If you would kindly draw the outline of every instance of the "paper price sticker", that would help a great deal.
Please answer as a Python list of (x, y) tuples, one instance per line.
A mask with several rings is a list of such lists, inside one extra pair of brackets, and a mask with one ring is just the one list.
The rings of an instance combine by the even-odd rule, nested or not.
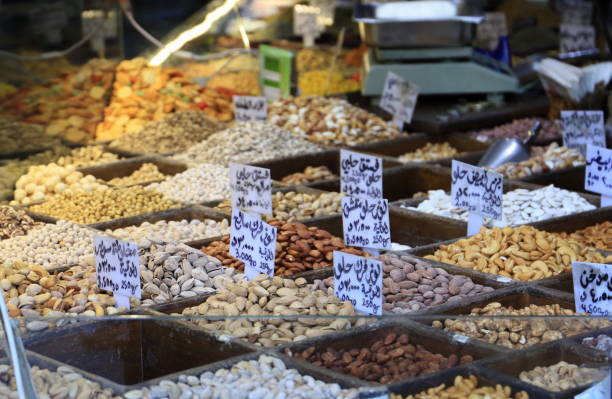
[(576, 313), (588, 313), (592, 315), (601, 315), (606, 316), (612, 314), (612, 265), (582, 262), (573, 261), (572, 264), (572, 270)]
[(497, 173), (491, 172), (479, 167), (467, 164), (453, 159), (452, 164), (452, 185), (451, 189), (452, 205), (478, 215), (498, 220), (501, 220), (502, 216), (503, 176)]
[(265, 274), (269, 276), (274, 276), (277, 229), (270, 225), (255, 217), (237, 209), (233, 209), (232, 214), (230, 237), (230, 255), (245, 263), (245, 273), (249, 281), (261, 274)]
[(565, 0), (561, 6), (562, 24), (579, 25), (590, 25), (592, 20), (593, 4), (594, 3), (581, 1)]
[(579, 149), (582, 154), (586, 156), (586, 147), (588, 144), (606, 148), (606, 142), (604, 124), (604, 116), (602, 111), (561, 111), (561, 116), (563, 131), (563, 143), (565, 147)]
[(340, 172), (341, 192), (351, 196), (374, 198), (382, 198), (382, 188), (383, 162), (381, 158), (356, 152), (341, 149)]
[(382, 262), (372, 259), (337, 251), (333, 251), (334, 271), (334, 295), (343, 301), (350, 301), (355, 309), (360, 312), (372, 315), (382, 315)]
[(100, 289), (111, 291), (117, 296), (124, 297), (121, 305), (121, 299), (117, 298), (118, 306), (124, 305), (129, 308), (129, 302), (128, 297), (141, 298), (139, 254), (136, 244), (111, 238), (96, 236), (94, 239), (94, 249), (97, 279), (97, 284)]
[(598, 193), (606, 197), (612, 197), (612, 150), (591, 145), (587, 145), (585, 180), (585, 188), (586, 190)]
[(234, 163), (230, 163), (230, 183), (232, 208), (240, 209), (260, 214), (272, 214), (272, 208), (271, 189), (272, 185), (270, 171), (269, 169)]
[(580, 25), (560, 24), (560, 53), (568, 53), (587, 50), (596, 49), (596, 38), (595, 27), (588, 25)]
[(382, 96), (380, 102), (380, 107), (394, 116), (394, 120), (409, 124), (411, 121), (416, 104), (419, 91), (419, 87), (412, 83), (407, 81), (400, 76), (392, 72), (388, 72), (386, 78)]
[(247, 122), (251, 121), (260, 122), (265, 122), (267, 119), (267, 102), (265, 97), (253, 96), (233, 96), (235, 119), (238, 122)]
[(342, 197), (342, 212), (344, 239), (346, 245), (368, 248), (379, 249), (389, 249), (391, 245), (388, 203), (386, 199), (373, 199), (357, 197)]
[(320, 13), (320, 8), (304, 5), (295, 5), (293, 15), (293, 34), (300, 36), (317, 36), (324, 30), (319, 21)]

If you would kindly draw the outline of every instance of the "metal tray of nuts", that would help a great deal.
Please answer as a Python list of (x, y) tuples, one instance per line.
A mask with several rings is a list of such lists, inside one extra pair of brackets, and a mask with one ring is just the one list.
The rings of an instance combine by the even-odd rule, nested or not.
[[(348, 351), (355, 350), (353, 357), (357, 363), (359, 353), (372, 351), (376, 347), (372, 344), (378, 341), (389, 339), (389, 336), (399, 337), (403, 334), (408, 335), (410, 345), (419, 345), (431, 352), (445, 356), (455, 355), (459, 366), (459, 358), (468, 355), (475, 361), (481, 360), (504, 351), (504, 349), (479, 342), (461, 342), (455, 341), (448, 335), (436, 330), (420, 324), (408, 321), (383, 321), (331, 334), (286, 344), (276, 348), (280, 352), (295, 357), (302, 362), (308, 362), (297, 355), (306, 350), (312, 350), (316, 353), (324, 352), (329, 348), (335, 351), (343, 350)], [(410, 377), (402, 376), (402, 372), (398, 370), (399, 375), (394, 373), (396, 377), (385, 385), (407, 380), (426, 378), (437, 374), (436, 373)], [(329, 370), (335, 374), (345, 375), (362, 380), (369, 383), (380, 383), (381, 380), (368, 380), (351, 373)], [(371, 378), (379, 373), (371, 370), (367, 374), (367, 378)], [(385, 370), (379, 370), (380, 373), (387, 374)], [(405, 348), (402, 352), (411, 350), (411, 348)], [(390, 355), (385, 350), (382, 355)], [(318, 367), (328, 367), (322, 365)]]

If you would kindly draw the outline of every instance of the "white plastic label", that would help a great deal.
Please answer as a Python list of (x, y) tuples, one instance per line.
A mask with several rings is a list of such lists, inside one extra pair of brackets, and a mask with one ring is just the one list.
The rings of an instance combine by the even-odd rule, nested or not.
[(272, 183), (269, 169), (234, 163), (230, 163), (230, 178), (231, 198), (232, 208), (235, 208), (260, 214), (272, 214), (272, 206), (271, 191)]
[(395, 124), (398, 120), (408, 124), (411, 122), (419, 91), (419, 87), (396, 74), (392, 72), (388, 72), (386, 78), (382, 96), (380, 103), (380, 107), (394, 116)]
[(596, 40), (595, 27), (588, 25), (560, 24), (560, 53), (568, 53), (586, 50), (590, 50), (596, 48), (595, 38)]
[(561, 6), (562, 24), (579, 25), (591, 25), (592, 19), (593, 3), (589, 2), (582, 1), (576, 0), (565, 0)]
[(580, 262), (572, 261), (572, 268), (574, 292), (575, 304), (577, 313), (588, 313), (592, 315), (601, 315), (606, 316), (612, 314), (612, 265), (593, 263)]
[(387, 199), (374, 199), (355, 197), (342, 197), (342, 211), (344, 239), (346, 245), (368, 248), (381, 249), (389, 249), (391, 245), (388, 204)]
[(382, 315), (382, 262), (372, 259), (337, 251), (333, 251), (334, 273), (334, 295), (343, 301), (350, 301), (355, 309), (360, 312), (373, 315)]
[(341, 149), (340, 170), (341, 192), (352, 196), (374, 198), (382, 198), (382, 187), (383, 165), (382, 159), (378, 157)]
[(274, 276), (277, 229), (254, 216), (248, 214), (237, 209), (233, 209), (232, 216), (230, 238), (230, 255), (245, 263), (245, 274), (249, 280), (256, 277), (260, 274), (265, 274), (270, 276)]
[(451, 189), (452, 205), (459, 208), (467, 210), (471, 213), (501, 221), (502, 215), (503, 176), (497, 173), (491, 172), (479, 167), (467, 164), (453, 159), (452, 164), (452, 185)]
[(589, 191), (595, 192), (600, 194), (604, 197), (612, 198), (612, 150), (600, 147), (589, 145), (587, 145), (586, 160), (585, 183), (585, 189)]
[(574, 396), (574, 399), (608, 399), (612, 398), (612, 387), (611, 389), (612, 379), (611, 374), (612, 373), (608, 372), (606, 377), (581, 393)]
[(602, 111), (561, 111), (561, 117), (563, 129), (563, 143), (565, 147), (579, 149), (582, 154), (586, 156), (586, 145), (588, 144), (606, 148), (606, 142), (604, 124), (604, 116)]
[(265, 97), (255, 96), (240, 96), (234, 95), (233, 99), (235, 118), (236, 122), (250, 122), (248, 121), (265, 122), (267, 119), (267, 102)]
[[(96, 236), (94, 239), (94, 250), (96, 266), (97, 282), (98, 287), (112, 292), (116, 295), (127, 297), (141, 298), (140, 270), (138, 248), (136, 244), (107, 237)], [(129, 301), (127, 301), (127, 306), (129, 309)]]

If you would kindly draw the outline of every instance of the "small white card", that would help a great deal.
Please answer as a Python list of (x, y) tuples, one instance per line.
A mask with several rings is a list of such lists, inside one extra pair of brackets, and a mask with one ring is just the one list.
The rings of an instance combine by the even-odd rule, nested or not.
[(561, 24), (559, 29), (560, 31), (560, 53), (568, 53), (587, 50), (591, 50), (596, 48), (596, 35), (594, 26), (585, 25)]
[(586, 148), (587, 144), (606, 148), (606, 142), (604, 124), (604, 116), (602, 111), (561, 111), (561, 117), (563, 129), (563, 143), (565, 147), (578, 149), (584, 155), (586, 155)]
[(598, 315), (607, 316), (612, 314), (612, 265), (594, 263), (580, 262), (573, 261), (572, 268), (575, 304), (577, 313), (588, 313), (592, 315)]
[(94, 250), (96, 266), (97, 284), (99, 288), (113, 292), (117, 298), (118, 306), (126, 306), (129, 310), (129, 302), (126, 298), (132, 297), (141, 299), (141, 290), (139, 256), (138, 248), (136, 244), (107, 237), (96, 236), (94, 239)]
[(265, 122), (267, 119), (267, 102), (265, 97), (253, 96), (240, 96), (234, 95), (233, 99), (235, 118), (236, 122), (247, 122), (251, 121), (260, 122)]
[(577, 25), (591, 25), (592, 19), (593, 3), (584, 1), (574, 0), (565, 0), (561, 6), (562, 24)]
[(589, 145), (587, 145), (585, 180), (585, 190), (602, 194), (602, 197), (612, 198), (612, 150), (600, 147)]
[(337, 251), (333, 251), (334, 273), (334, 295), (343, 301), (349, 301), (357, 311), (372, 315), (382, 315), (382, 262), (372, 259)]
[(270, 171), (269, 169), (234, 163), (230, 163), (229, 171), (230, 175), (231, 201), (232, 208), (241, 209), (245, 211), (261, 214), (272, 214), (272, 204), (271, 189), (272, 185)]
[(342, 149), (340, 163), (340, 172), (341, 192), (351, 196), (374, 198), (383, 198), (382, 187), (383, 165), (383, 158)]
[(383, 93), (380, 102), (380, 107), (394, 116), (394, 123), (401, 121), (408, 124), (411, 122), (418, 95), (420, 88), (414, 84), (406, 80), (400, 76), (392, 72), (388, 72), (383, 90)]
[(342, 211), (344, 240), (346, 245), (366, 248), (381, 249), (389, 249), (391, 245), (388, 203), (386, 199), (373, 199), (357, 197), (342, 197)]
[(498, 220), (502, 219), (503, 177), (501, 174), (488, 171), (482, 168), (467, 164), (453, 159), (452, 164), (452, 185), (451, 189), (452, 205), (461, 209), (465, 209), (474, 214)]
[(245, 273), (249, 281), (261, 274), (265, 274), (269, 276), (274, 276), (277, 229), (254, 216), (234, 208), (232, 214), (230, 237), (230, 255), (245, 263)]

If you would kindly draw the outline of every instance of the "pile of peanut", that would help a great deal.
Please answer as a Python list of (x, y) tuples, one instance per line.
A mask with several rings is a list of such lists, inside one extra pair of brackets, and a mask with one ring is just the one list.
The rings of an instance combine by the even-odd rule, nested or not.
[[(333, 266), (333, 251), (341, 251), (356, 255), (365, 256), (365, 252), (351, 247), (346, 247), (342, 239), (314, 226), (310, 227), (298, 222), (286, 223), (276, 220), (272, 220), (268, 223), (277, 228), (277, 235), (275, 269), (275, 276), (285, 276), (295, 274), (310, 270), (316, 270)], [(230, 237), (226, 236), (220, 241), (216, 241), (200, 249), (205, 253), (220, 260), (224, 266), (232, 267), (244, 271), (244, 263), (229, 255), (230, 245)]]
[(529, 395), (525, 391), (521, 391), (512, 395), (512, 389), (508, 386), (496, 385), (495, 387), (491, 386), (480, 386), (477, 377), (471, 375), (466, 378), (460, 375), (455, 377), (453, 384), (454, 385), (447, 387), (445, 383), (414, 395), (403, 396), (399, 394), (390, 393), (390, 399), (463, 399), (467, 398), (472, 399), (529, 399)]
[(532, 384), (550, 391), (559, 392), (580, 386), (586, 385), (602, 379), (605, 375), (605, 370), (580, 366), (562, 361), (549, 366), (539, 366), (531, 370), (521, 372), (519, 378), (523, 381)]
[(281, 182), (290, 185), (298, 185), (311, 183), (326, 180), (335, 179), (339, 177), (333, 173), (325, 166), (309, 166), (305, 168), (303, 172), (298, 172), (287, 175), (281, 179)]
[(571, 270), (571, 261), (579, 261), (601, 263), (605, 263), (610, 260), (611, 256), (605, 258), (602, 254), (571, 240), (566, 240), (547, 232), (538, 230), (530, 226), (494, 228), (493, 229), (481, 228), (480, 233), (449, 245), (440, 245), (433, 255), (426, 255), (425, 258), (456, 265), (521, 281), (531, 281), (546, 278)]
[[(410, 343), (410, 337), (406, 334), (398, 335), (392, 332), (364, 347), (357, 347), (350, 349), (335, 349), (330, 346), (321, 351), (313, 346), (293, 355), (317, 366), (321, 366), (365, 380), (383, 384), (387, 384), (428, 374), (470, 362), (474, 360), (471, 355), (464, 355), (460, 358), (454, 353), (447, 356), (429, 351), (421, 345)], [(292, 353), (287, 350), (288, 355)]]
[[(572, 318), (546, 318), (546, 316), (573, 316), (577, 315), (573, 310), (562, 308), (559, 304), (547, 305), (537, 305), (531, 304), (523, 308), (516, 309), (511, 306), (506, 307), (498, 302), (491, 302), (483, 308), (475, 308), (471, 310), (470, 315), (477, 316), (523, 316), (517, 318), (499, 319), (488, 319), (483, 317), (471, 319), (446, 319), (442, 322), (437, 320), (432, 323), (434, 327), (486, 341), (489, 343), (515, 349), (523, 348), (529, 346), (558, 340), (570, 336), (611, 326), (612, 323), (604, 319)], [(524, 316), (541, 316), (534, 318)]]
[(564, 239), (576, 241), (586, 246), (592, 247), (609, 251), (612, 251), (612, 222), (606, 220), (605, 222), (599, 223), (571, 233), (567, 233), (563, 232), (559, 233), (553, 233)]

